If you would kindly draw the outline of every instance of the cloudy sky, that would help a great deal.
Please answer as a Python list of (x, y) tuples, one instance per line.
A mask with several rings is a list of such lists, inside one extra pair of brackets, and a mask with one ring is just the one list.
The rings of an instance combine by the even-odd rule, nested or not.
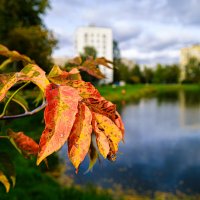
[(58, 47), (54, 52), (54, 57), (67, 56), (74, 57), (74, 34), (77, 28), (81, 26), (87, 26), (91, 24), (99, 26), (112, 28), (114, 39), (118, 41), (122, 57), (132, 59), (141, 64), (149, 64), (153, 65), (157, 63), (174, 63), (179, 61), (179, 50), (180, 48), (194, 44), (200, 43), (200, 0), (50, 0), (52, 9), (47, 11), (44, 21), (47, 27), (54, 32), (59, 41)]

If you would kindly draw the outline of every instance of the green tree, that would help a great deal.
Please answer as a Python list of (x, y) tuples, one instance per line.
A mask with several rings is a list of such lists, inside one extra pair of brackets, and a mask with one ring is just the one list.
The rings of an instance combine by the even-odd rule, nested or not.
[(157, 64), (156, 68), (154, 72), (153, 84), (154, 83), (165, 83), (165, 77), (164, 79), (165, 75), (164, 73), (165, 73), (164, 67), (160, 64)]
[[(113, 42), (113, 59), (114, 75), (114, 82), (119, 82), (121, 79), (120, 74), (122, 70), (122, 69), (119, 68), (123, 68), (125, 67), (121, 62), (120, 50), (118, 44), (118, 43), (115, 39)], [(125, 78), (124, 76), (122, 80)]]
[(130, 71), (130, 82), (135, 83), (140, 83), (144, 82), (144, 78), (141, 69), (140, 71), (140, 67), (137, 63)]
[(98, 57), (97, 56), (97, 52), (96, 49), (92, 46), (86, 46), (85, 48), (84, 46), (84, 51), (81, 55), (81, 56), (83, 60), (87, 59), (87, 57), (92, 56), (94, 58)]
[(20, 52), (20, 53), (28, 55), (30, 57), (44, 69), (48, 71), (50, 67), (46, 67), (51, 65), (51, 59), (52, 49), (56, 46), (56, 41), (51, 32), (47, 30), (44, 25), (42, 19), (42, 15), (44, 15), (47, 8), (49, 8), (49, 1), (47, 0), (1, 0), (0, 9), (0, 43), (1, 43), (7, 46), (11, 49), (14, 49)]
[(174, 64), (172, 65), (166, 65), (164, 69), (165, 70), (164, 77), (166, 83), (178, 83), (180, 74), (180, 69), (178, 65)]
[(152, 69), (145, 66), (143, 72), (142, 71), (145, 83), (152, 83), (153, 79), (154, 73)]
[(194, 57), (192, 58), (191, 58), (186, 66), (186, 77), (185, 82), (194, 83), (200, 83), (200, 61)]

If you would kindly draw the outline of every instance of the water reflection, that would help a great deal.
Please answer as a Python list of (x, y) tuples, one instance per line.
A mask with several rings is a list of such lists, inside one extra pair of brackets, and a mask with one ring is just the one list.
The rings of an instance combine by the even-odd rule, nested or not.
[[(133, 189), (138, 192), (145, 193), (151, 191), (165, 191), (174, 192), (178, 190), (188, 193), (198, 193), (200, 190), (200, 126), (200, 98), (195, 94), (187, 94), (182, 91), (179, 93), (168, 94), (168, 98), (162, 94), (150, 99), (142, 99), (136, 104), (133, 103), (125, 106), (121, 112), (126, 128), (125, 143), (120, 145), (120, 152), (117, 161), (113, 163), (102, 159), (102, 163), (95, 165), (93, 173), (82, 174), (87, 170), (88, 160), (86, 159), (81, 167), (78, 175), (75, 175), (70, 169), (65, 173), (74, 174), (74, 179), (76, 183), (81, 184), (91, 183), (105, 187), (110, 187), (114, 184), (119, 184), (125, 189)], [(187, 128), (189, 127), (196, 127), (194, 128)]]

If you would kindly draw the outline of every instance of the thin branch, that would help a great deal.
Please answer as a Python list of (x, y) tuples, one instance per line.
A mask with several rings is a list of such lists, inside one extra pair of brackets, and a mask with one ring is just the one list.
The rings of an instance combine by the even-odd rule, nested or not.
[(19, 88), (11, 95), (6, 103), (2, 112), (0, 116), (0, 118), (4, 118), (3, 117), (5, 114), (7, 108), (10, 102), (15, 95), (22, 89), (30, 83), (30, 81), (26, 83)]
[(0, 136), (0, 139), (10, 139), (10, 137), (8, 136)]
[(11, 119), (19, 118), (33, 115), (37, 113), (46, 107), (46, 102), (44, 101), (40, 106), (31, 111), (26, 112), (22, 114), (8, 116), (4, 116), (0, 117), (0, 120)]

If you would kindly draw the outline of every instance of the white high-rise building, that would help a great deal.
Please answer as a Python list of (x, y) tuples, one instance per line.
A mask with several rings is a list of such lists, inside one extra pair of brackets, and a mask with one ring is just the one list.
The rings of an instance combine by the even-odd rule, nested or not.
[(180, 52), (180, 63), (181, 71), (181, 75), (180, 77), (181, 81), (185, 79), (186, 74), (185, 73), (185, 68), (191, 58), (196, 58), (199, 62), (200, 60), (200, 45), (198, 44), (188, 47), (182, 48)]
[[(113, 61), (113, 40), (112, 31), (110, 28), (106, 28), (91, 26), (87, 27), (82, 27), (77, 29), (76, 34), (75, 46), (76, 54), (79, 54), (84, 52), (84, 48), (88, 46), (93, 47), (94, 47), (97, 52), (97, 57), (104, 57), (108, 60)], [(107, 68), (103, 66), (99, 66), (101, 71), (106, 77), (105, 79), (101, 80), (101, 83), (103, 83), (107, 84), (113, 82), (113, 70)]]

